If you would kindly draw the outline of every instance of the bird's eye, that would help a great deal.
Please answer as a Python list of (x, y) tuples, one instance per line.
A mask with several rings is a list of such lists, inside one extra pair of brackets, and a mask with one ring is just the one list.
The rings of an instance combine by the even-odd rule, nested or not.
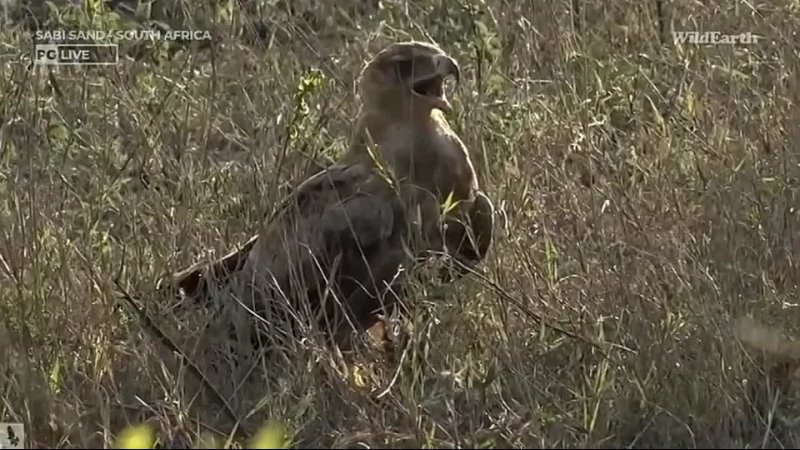
[(409, 79), (412, 77), (414, 68), (412, 60), (402, 60), (397, 62), (396, 67), (397, 74), (400, 81)]

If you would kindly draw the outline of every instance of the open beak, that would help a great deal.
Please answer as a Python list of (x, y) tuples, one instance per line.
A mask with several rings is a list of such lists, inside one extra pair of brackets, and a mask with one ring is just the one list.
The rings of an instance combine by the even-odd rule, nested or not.
[(460, 82), (460, 69), (457, 63), (454, 59), (447, 55), (435, 55), (433, 61), (434, 69), (434, 73), (417, 79), (412, 83), (412, 89), (416, 95), (423, 96), (432, 102), (433, 106), (449, 114), (452, 110), (452, 106), (447, 98), (444, 88), (444, 82), (447, 77), (453, 77), (457, 87)]
[(460, 82), (460, 68), (456, 61), (448, 55), (438, 55), (434, 57), (435, 70), (437, 74), (444, 78), (448, 76), (452, 76), (457, 86)]

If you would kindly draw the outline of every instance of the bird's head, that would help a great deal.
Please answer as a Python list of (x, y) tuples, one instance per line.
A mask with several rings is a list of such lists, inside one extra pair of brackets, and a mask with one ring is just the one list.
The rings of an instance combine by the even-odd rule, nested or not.
[(359, 86), (364, 101), (372, 103), (376, 107), (403, 107), (407, 110), (429, 111), (435, 108), (448, 114), (452, 108), (445, 92), (445, 81), (451, 76), (457, 85), (460, 81), (460, 68), (456, 61), (435, 45), (415, 41), (391, 43), (369, 61), (361, 73)]

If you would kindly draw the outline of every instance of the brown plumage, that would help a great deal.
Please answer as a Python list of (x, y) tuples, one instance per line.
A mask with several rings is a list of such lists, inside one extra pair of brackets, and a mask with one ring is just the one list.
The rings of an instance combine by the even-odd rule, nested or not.
[[(453, 274), (441, 274), (448, 279), (455, 279), (484, 259), (492, 242), (493, 206), (480, 189), (467, 149), (443, 116), (452, 110), (443, 88), (446, 77), (454, 77), (457, 84), (460, 76), (459, 64), (434, 45), (417, 42), (401, 42), (387, 46), (364, 67), (359, 82), (362, 105), (350, 148), (341, 161), (303, 181), (273, 219), (267, 222), (258, 235), (250, 239), (244, 246), (209, 265), (198, 264), (174, 276), (171, 284), (192, 298), (207, 297), (213, 285), (234, 284), (250, 295), (242, 301), (258, 313), (267, 314), (266, 303), (289, 303), (294, 308), (317, 310), (321, 306), (325, 320), (344, 318), (339, 312), (346, 310), (349, 324), (362, 329), (370, 326), (384, 305), (397, 299), (398, 295), (385, 296), (389, 286), (402, 287), (403, 277), (414, 261), (430, 253), (446, 252), (461, 263)], [(337, 335), (350, 327), (345, 321), (333, 324)], [(454, 206), (442, 217), (442, 205), (449, 199)]]

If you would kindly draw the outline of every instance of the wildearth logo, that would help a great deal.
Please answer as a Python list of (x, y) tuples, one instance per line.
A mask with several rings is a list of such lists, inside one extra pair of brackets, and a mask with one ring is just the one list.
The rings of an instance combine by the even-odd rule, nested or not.
[(751, 32), (747, 32), (738, 34), (726, 34), (716, 31), (707, 31), (703, 32), (695, 31), (673, 31), (673, 40), (675, 44), (712, 45), (757, 44), (759, 37)]
[(20, 423), (0, 423), (0, 449), (24, 449), (25, 439), (24, 426)]

